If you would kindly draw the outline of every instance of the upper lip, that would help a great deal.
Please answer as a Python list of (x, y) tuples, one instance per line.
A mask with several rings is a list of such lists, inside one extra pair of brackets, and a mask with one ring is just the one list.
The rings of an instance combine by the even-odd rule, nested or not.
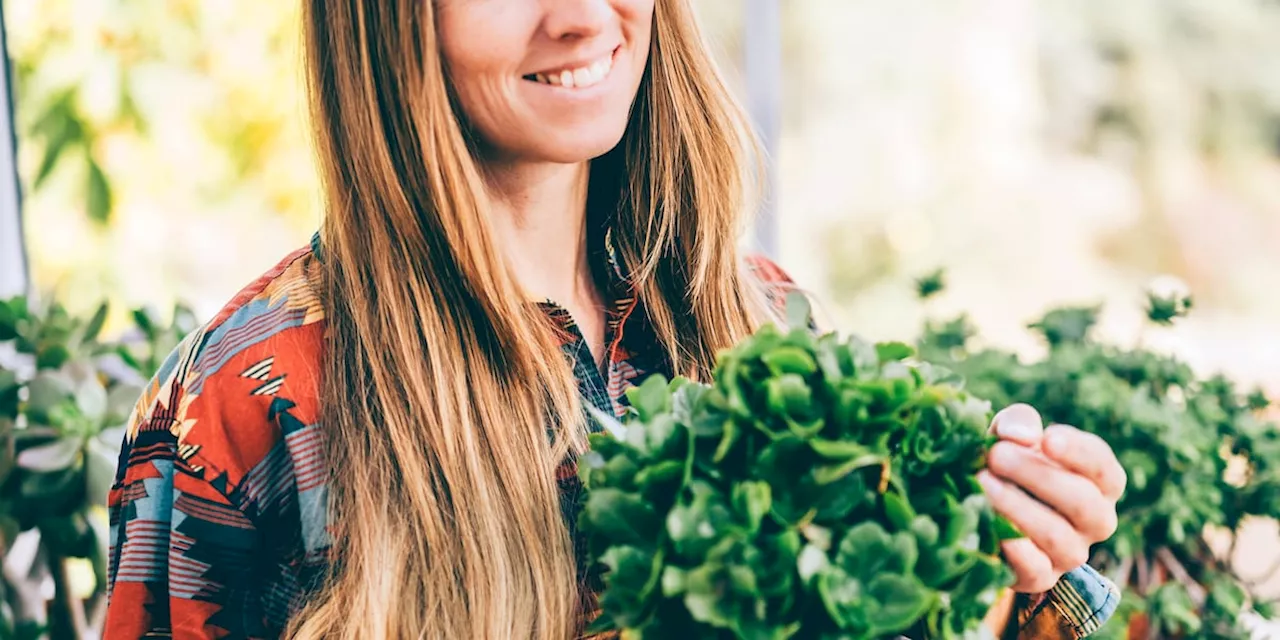
[(535, 71), (525, 74), (525, 76), (541, 74), (547, 74), (586, 67), (597, 61), (613, 55), (619, 47), (615, 47), (591, 56), (587, 56), (576, 58), (571, 61), (551, 66), (547, 66)]

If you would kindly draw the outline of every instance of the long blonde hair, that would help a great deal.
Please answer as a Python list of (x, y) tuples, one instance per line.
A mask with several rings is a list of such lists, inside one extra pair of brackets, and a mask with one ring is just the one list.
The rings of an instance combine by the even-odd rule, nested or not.
[[(580, 632), (580, 587), (554, 475), (556, 464), (584, 449), (585, 438), (574, 378), (540, 309), (529, 304), (501, 256), (486, 218), (481, 171), (448, 89), (430, 0), (312, 0), (304, 3), (305, 40), (317, 152), (325, 187), (324, 294), (328, 331), (322, 398), (330, 476), (334, 570), (318, 595), (296, 616), (288, 634), (308, 638), (566, 639)], [(745, 191), (748, 131), (700, 36), (688, 0), (657, 0), (649, 62), (623, 142), (592, 165), (592, 215), (604, 215), (673, 372), (705, 378), (717, 351), (748, 334), (760, 312), (735, 248)]]

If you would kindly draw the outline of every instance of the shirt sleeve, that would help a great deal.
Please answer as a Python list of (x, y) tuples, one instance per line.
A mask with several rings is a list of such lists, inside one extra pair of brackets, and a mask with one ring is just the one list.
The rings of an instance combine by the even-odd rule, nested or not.
[(1074, 640), (1088, 637), (1102, 627), (1114, 614), (1121, 599), (1121, 593), (1115, 584), (1088, 565), (1084, 565), (1066, 574), (1049, 592), (1021, 598), (1017, 612), (1019, 619), (1019, 640), (1065, 639)]
[(259, 617), (244, 614), (250, 607), (251, 559), (258, 535), (250, 519), (203, 472), (193, 458), (200, 447), (184, 442), (184, 437), (201, 418), (193, 408), (187, 385), (203, 332), (196, 332), (167, 359), (136, 405), (125, 436), (114, 484), (109, 496), (110, 542), (108, 561), (108, 604), (104, 637), (113, 640), (157, 637), (210, 638), (263, 636)]

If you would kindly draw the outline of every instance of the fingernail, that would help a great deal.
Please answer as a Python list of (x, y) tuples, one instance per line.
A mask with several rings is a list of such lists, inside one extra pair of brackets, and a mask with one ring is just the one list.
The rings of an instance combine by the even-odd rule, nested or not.
[(997, 479), (988, 471), (981, 471), (977, 477), (979, 482), (982, 486), (986, 494), (991, 495), (995, 495), (1002, 489), (1001, 482)]
[(1033, 443), (1041, 436), (1041, 430), (1035, 426), (1027, 423), (1015, 420), (1008, 420), (999, 422), (996, 429), (997, 435), (1003, 438), (1024, 443)]

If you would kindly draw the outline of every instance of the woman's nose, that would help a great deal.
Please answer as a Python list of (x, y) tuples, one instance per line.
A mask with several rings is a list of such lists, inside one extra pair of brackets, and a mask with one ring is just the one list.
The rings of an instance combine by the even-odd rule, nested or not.
[(574, 40), (587, 39), (600, 34), (606, 27), (613, 16), (612, 0), (543, 0), (544, 14), (544, 28), (548, 36), (555, 40)]

